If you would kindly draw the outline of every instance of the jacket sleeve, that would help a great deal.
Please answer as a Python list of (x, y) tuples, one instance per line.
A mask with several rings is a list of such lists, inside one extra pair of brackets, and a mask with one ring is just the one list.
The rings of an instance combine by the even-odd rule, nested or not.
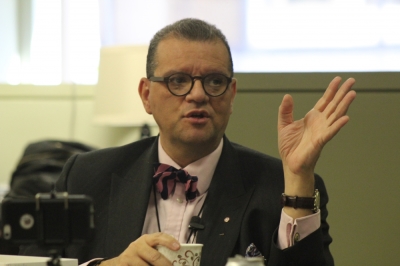
[(266, 265), (276, 266), (279, 265), (295, 265), (320, 266), (325, 265), (334, 266), (334, 261), (329, 249), (329, 244), (333, 241), (329, 233), (329, 226), (326, 220), (328, 215), (327, 205), (328, 201), (328, 195), (324, 184), (321, 178), (316, 175), (316, 188), (318, 188), (320, 192), (321, 227), (317, 230), (291, 247), (281, 250), (277, 247), (276, 242), (277, 244), (278, 228), (274, 233), (272, 240), (271, 248), (269, 256), (266, 261)]

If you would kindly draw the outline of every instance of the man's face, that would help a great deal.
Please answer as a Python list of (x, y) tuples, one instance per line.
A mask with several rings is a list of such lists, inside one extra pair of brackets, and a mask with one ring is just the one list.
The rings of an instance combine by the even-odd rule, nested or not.
[[(160, 136), (163, 147), (185, 145), (196, 147), (210, 145), (216, 147), (224, 133), (228, 123), (229, 117), (232, 112), (233, 102), (236, 92), (236, 82), (234, 78), (225, 93), (217, 97), (210, 97), (205, 93), (200, 80), (196, 80), (191, 92), (187, 95), (178, 97), (171, 94), (164, 82), (152, 82), (143, 78), (140, 87), (140, 92), (146, 111), (154, 116), (160, 130)], [(171, 37), (160, 42), (157, 51), (156, 58), (157, 66), (154, 73), (155, 77), (165, 77), (175, 73), (186, 73), (192, 76), (204, 76), (211, 73), (220, 73), (226, 76), (231, 76), (228, 70), (229, 60), (228, 51), (221, 41), (205, 42), (190, 41)]]

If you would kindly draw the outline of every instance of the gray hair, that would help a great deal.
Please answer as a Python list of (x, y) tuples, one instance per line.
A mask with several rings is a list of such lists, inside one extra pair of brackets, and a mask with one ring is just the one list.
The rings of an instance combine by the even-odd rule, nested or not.
[(227, 49), (229, 56), (229, 70), (233, 76), (233, 64), (231, 52), (230, 47), (224, 34), (217, 28), (213, 25), (201, 20), (197, 19), (190, 18), (186, 18), (178, 21), (163, 28), (156, 33), (153, 37), (150, 43), (147, 56), (146, 69), (146, 74), (148, 78), (154, 75), (154, 73), (157, 63), (155, 58), (158, 46), (161, 41), (171, 36), (176, 38), (180, 38), (192, 41), (213, 41), (218, 40), (222, 41)]

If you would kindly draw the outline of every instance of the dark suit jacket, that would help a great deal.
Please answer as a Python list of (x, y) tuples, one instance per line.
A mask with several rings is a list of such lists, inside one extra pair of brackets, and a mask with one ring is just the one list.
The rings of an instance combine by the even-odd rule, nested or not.
[[(228, 258), (238, 254), (244, 255), (247, 247), (253, 242), (266, 258), (266, 265), (333, 265), (333, 260), (328, 247), (332, 240), (328, 232), (329, 227), (326, 222), (327, 212), (326, 206), (328, 198), (322, 179), (316, 175), (316, 186), (321, 192), (321, 228), (288, 249), (280, 250), (275, 246), (282, 207), (280, 201), (281, 194), (284, 190), (282, 161), (230, 142), (225, 136), (223, 150), (212, 180), (205, 203), (202, 220), (206, 228), (198, 233), (197, 242), (204, 244), (201, 262), (202, 266), (224, 266)], [(144, 221), (152, 187), (153, 163), (158, 161), (157, 137), (152, 137), (125, 146), (100, 150), (72, 157), (65, 166), (57, 185), (57, 191), (67, 191), (71, 194), (85, 194), (91, 196), (94, 202), (96, 230), (94, 240), (83, 247), (71, 246), (65, 250), (64, 256), (78, 258), (81, 263), (97, 257), (115, 257), (128, 247), (131, 242), (141, 236)], [(21, 254), (28, 255), (40, 255), (35, 246), (23, 247)], [(224, 221), (224, 217), (230, 217), (229, 222)]]

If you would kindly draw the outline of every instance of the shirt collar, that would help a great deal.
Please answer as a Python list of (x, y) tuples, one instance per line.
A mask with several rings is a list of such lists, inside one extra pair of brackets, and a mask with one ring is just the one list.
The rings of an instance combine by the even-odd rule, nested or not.
[[(219, 159), (222, 152), (223, 142), (222, 138), (218, 146), (213, 152), (206, 156), (188, 165), (184, 168), (190, 175), (198, 177), (198, 182), (197, 187), (200, 193), (200, 195), (204, 193), (208, 190), (210, 184), (217, 165)], [(182, 168), (178, 164), (169, 157), (161, 145), (160, 138), (158, 138), (158, 154), (159, 162), (170, 165), (178, 169)]]

